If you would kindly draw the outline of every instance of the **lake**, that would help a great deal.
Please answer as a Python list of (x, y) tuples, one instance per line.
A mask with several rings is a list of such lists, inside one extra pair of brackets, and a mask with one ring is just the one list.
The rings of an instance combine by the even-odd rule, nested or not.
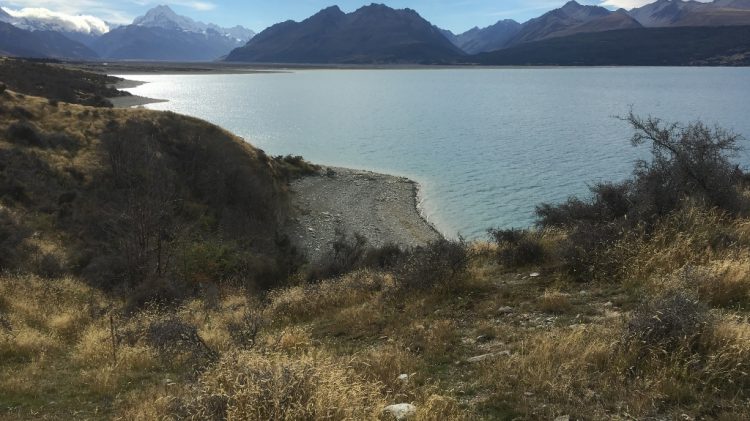
[[(750, 68), (594, 68), (355, 70), (306, 70), (283, 73), (219, 75), (125, 75), (121, 77), (150, 83), (127, 90), (141, 96), (170, 100), (146, 106), (151, 109), (168, 110), (201, 118), (230, 130), (271, 155), (301, 155), (314, 163), (364, 169), (406, 176), (420, 182), (422, 211), (445, 235), (482, 238), (489, 227), (524, 227), (533, 224), (535, 205), (541, 202), (559, 202), (574, 194), (586, 194), (589, 185), (604, 180), (617, 181), (629, 176), (635, 160), (648, 154), (630, 146), (631, 128), (614, 116), (627, 114), (631, 106), (636, 113), (685, 122), (699, 119), (722, 126), (750, 138)], [(737, 158), (744, 165), (750, 164), (750, 155), (744, 151)]]

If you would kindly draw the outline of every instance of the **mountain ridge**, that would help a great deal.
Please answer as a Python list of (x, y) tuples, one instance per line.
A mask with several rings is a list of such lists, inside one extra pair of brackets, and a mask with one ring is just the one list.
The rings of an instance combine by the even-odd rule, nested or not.
[(337, 6), (328, 7), (301, 22), (287, 21), (276, 24), (258, 34), (245, 45), (231, 52), (225, 61), (280, 63), (397, 63), (401, 62), (438, 63), (461, 56), (463, 52), (449, 41), (441, 32), (412, 9), (393, 9), (384, 5), (374, 3), (347, 14)]

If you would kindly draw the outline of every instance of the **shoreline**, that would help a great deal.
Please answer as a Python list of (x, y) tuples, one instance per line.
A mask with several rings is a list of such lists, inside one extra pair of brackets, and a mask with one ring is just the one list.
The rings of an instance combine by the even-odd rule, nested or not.
[(291, 205), (296, 216), (286, 223), (286, 231), (296, 245), (314, 262), (325, 256), (340, 231), (348, 236), (359, 234), (365, 238), (370, 246), (378, 247), (388, 244), (395, 244), (403, 248), (420, 246), (445, 237), (425, 217), (419, 208), (419, 184), (408, 178), (362, 170), (337, 167), (322, 167), (319, 173), (290, 181)]
[[(114, 108), (133, 108), (142, 106), (147, 104), (169, 102), (165, 99), (158, 99), (145, 97), (131, 94), (126, 91), (122, 91), (128, 93), (129, 95), (107, 98), (112, 103)], [(123, 79), (109, 86), (119, 90), (131, 89), (145, 84), (148, 82), (127, 79)]]
[[(311, 262), (319, 261), (329, 250), (339, 231), (349, 236), (360, 234), (365, 238), (370, 246), (378, 247), (388, 244), (395, 244), (403, 248), (420, 246), (446, 237), (429, 220), (423, 208), (419, 183), (406, 177), (364, 170), (329, 166), (322, 166), (317, 174), (306, 176), (289, 183), (291, 205), (295, 216), (284, 224), (284, 229), (293, 241), (306, 255)], [(109, 98), (115, 108), (132, 108), (154, 103), (169, 101), (133, 95)], [(112, 85), (115, 89), (131, 89), (148, 82), (124, 79)]]

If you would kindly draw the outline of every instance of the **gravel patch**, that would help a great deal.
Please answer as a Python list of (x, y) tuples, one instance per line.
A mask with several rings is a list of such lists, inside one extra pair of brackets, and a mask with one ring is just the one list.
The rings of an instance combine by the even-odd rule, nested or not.
[(305, 252), (311, 262), (317, 261), (329, 251), (338, 231), (350, 234), (357, 233), (364, 236), (372, 246), (380, 246), (391, 243), (407, 248), (426, 244), (441, 238), (441, 234), (421, 216), (417, 208), (417, 194), (418, 186), (414, 181), (401, 177), (358, 170), (333, 167), (322, 169), (319, 174), (302, 178), (292, 182), (290, 186), (293, 207), (297, 216), (288, 224), (288, 233), (293, 241)]

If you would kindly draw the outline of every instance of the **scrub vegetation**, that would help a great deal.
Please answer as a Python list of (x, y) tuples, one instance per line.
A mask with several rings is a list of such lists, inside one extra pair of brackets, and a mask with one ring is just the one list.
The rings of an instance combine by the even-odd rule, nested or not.
[(341, 235), (321, 263), (304, 262), (278, 227), (294, 211), (287, 207), (286, 181), (314, 168), (296, 157), (271, 158), (223, 130), (192, 118), (144, 110), (113, 110), (58, 103), (5, 90), (0, 105), (0, 401), (0, 419), (197, 419), (204, 420), (391, 419), (384, 407), (404, 402), (416, 406), (415, 420), (534, 419), (750, 419), (750, 224), (747, 177), (733, 161), (740, 139), (731, 133), (696, 122), (682, 126), (631, 114), (623, 119), (634, 129), (633, 144), (651, 148), (651, 158), (637, 164), (630, 180), (593, 186), (590, 196), (537, 207), (537, 226), (522, 230), (490, 230), (489, 242), (440, 241), (407, 251), (391, 245), (375, 250), (357, 235)]

